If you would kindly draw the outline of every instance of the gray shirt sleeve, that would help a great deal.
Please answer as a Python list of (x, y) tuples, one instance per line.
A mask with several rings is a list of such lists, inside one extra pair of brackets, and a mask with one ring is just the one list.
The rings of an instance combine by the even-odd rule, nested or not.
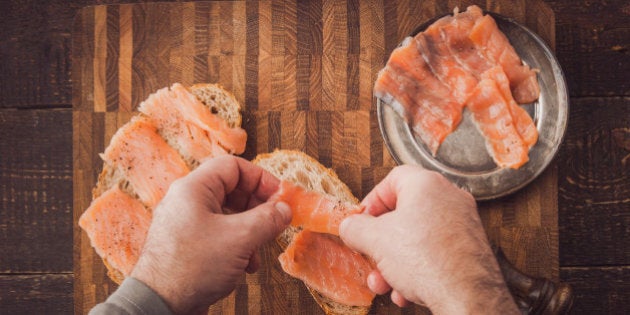
[(130, 277), (127, 277), (120, 286), (106, 301), (95, 306), (89, 313), (90, 315), (113, 314), (127, 314), (132, 315), (141, 314), (145, 315), (156, 314), (172, 315), (173, 314), (163, 300), (157, 293), (140, 281)]

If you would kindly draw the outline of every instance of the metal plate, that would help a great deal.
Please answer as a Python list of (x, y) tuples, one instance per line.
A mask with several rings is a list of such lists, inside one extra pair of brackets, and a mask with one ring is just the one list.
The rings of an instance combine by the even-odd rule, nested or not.
[[(524, 62), (533, 68), (539, 69), (538, 80), (541, 90), (540, 98), (534, 103), (523, 105), (534, 121), (539, 133), (538, 142), (530, 149), (528, 162), (517, 170), (497, 167), (487, 152), (484, 139), (472, 122), (471, 114), (465, 109), (462, 121), (455, 131), (447, 137), (434, 157), (420, 139), (415, 137), (403, 118), (396, 114), (392, 108), (379, 99), (377, 101), (377, 112), (380, 129), (385, 142), (391, 154), (398, 164), (416, 164), (443, 174), (457, 185), (471, 192), (477, 200), (485, 200), (497, 198), (511, 193), (525, 186), (539, 175), (553, 159), (563, 138), (567, 123), (568, 109), (568, 96), (566, 84), (561, 68), (548, 46), (534, 33), (513, 20), (494, 13), (490, 13)], [(440, 17), (438, 17), (420, 26), (411, 36), (423, 30)]]

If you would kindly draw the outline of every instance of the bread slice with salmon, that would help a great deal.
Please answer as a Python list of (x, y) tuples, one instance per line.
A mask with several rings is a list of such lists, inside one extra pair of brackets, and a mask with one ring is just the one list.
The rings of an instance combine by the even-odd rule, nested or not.
[[(358, 206), (359, 202), (348, 187), (342, 182), (334, 171), (321, 165), (318, 161), (301, 151), (277, 150), (271, 153), (260, 154), (252, 161), (257, 165), (263, 168), (281, 180), (300, 186), (308, 191), (320, 194), (326, 198), (330, 198), (346, 205)], [(365, 282), (370, 266), (366, 264), (369, 260), (344, 246), (338, 237), (332, 234), (322, 234), (304, 230), (299, 226), (291, 225), (277, 238), (277, 242), (285, 252), (279, 258), (286, 273), (293, 274), (293, 266), (285, 265), (293, 263), (298, 251), (303, 251), (298, 255), (308, 257), (307, 268), (318, 268), (316, 259), (324, 259), (332, 251), (342, 251), (346, 259), (335, 263), (345, 269), (350, 268), (354, 271), (361, 271), (361, 279)], [(345, 301), (335, 300), (321, 283), (307, 279), (305, 285), (315, 300), (327, 314), (347, 314), (354, 315), (365, 314), (369, 312), (374, 294), (366, 291), (367, 287), (366, 281), (359, 289), (360, 294), (351, 296), (345, 295)], [(313, 251), (312, 243), (320, 244), (324, 243), (327, 249), (320, 254), (318, 258), (310, 257), (304, 251)], [(319, 268), (317, 278), (327, 281), (332, 281), (329, 268)], [(354, 301), (356, 305), (352, 305), (349, 301)]]
[(177, 83), (168, 88), (163, 88), (152, 94), (137, 107), (141, 111), (115, 133), (103, 155), (103, 169), (92, 192), (93, 200), (90, 206), (79, 219), (79, 226), (86, 231), (92, 245), (108, 270), (107, 275), (119, 285), (131, 271), (136, 262), (145, 239), (153, 208), (161, 199), (172, 182), (198, 166), (204, 159), (221, 154), (240, 154), (245, 150), (246, 134), (241, 127), (241, 106), (234, 96), (217, 84), (197, 84), (187, 88)]

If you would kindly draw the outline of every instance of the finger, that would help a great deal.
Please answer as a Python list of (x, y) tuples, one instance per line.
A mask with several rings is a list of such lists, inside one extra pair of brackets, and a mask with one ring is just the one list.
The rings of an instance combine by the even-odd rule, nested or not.
[(237, 189), (245, 193), (251, 194), (260, 200), (267, 200), (277, 189), (280, 181), (270, 173), (248, 161), (237, 157), (227, 155), (214, 158), (205, 162), (187, 176), (187, 180), (195, 184), (204, 186), (222, 200), (228, 194)]
[(389, 285), (378, 270), (374, 270), (368, 275), (367, 280), (368, 288), (376, 294), (380, 295), (384, 294), (388, 292), (393, 288)]
[(400, 307), (405, 307), (409, 305), (411, 303), (398, 292), (399, 291), (393, 290), (391, 294), (391, 298), (392, 302)]
[(224, 206), (233, 210), (237, 212), (241, 212), (247, 209), (250, 209), (262, 203), (262, 202), (250, 194), (242, 191), (238, 189), (236, 189), (227, 195), (225, 199)]
[(288, 226), (291, 221), (292, 216), (290, 207), (285, 202), (277, 202), (275, 203), (267, 202), (249, 210), (237, 214), (226, 216), (226, 219), (232, 220), (232, 227), (239, 230), (244, 233), (243, 240), (250, 248), (255, 249), (268, 242), (274, 239)]
[(257, 250), (250, 258), (248, 265), (245, 270), (246, 272), (251, 274), (256, 272), (260, 267), (261, 263), (260, 255), (259, 254)]
[(399, 176), (397, 170), (400, 168), (394, 168), (391, 172), (368, 193), (361, 203), (365, 208), (364, 213), (366, 213), (374, 216), (378, 216), (386, 212), (392, 211), (396, 208), (397, 199), (396, 182)]
[(389, 211), (393, 211), (396, 207), (397, 201), (397, 197), (401, 190), (408, 186), (406, 182), (413, 177), (420, 176), (423, 172), (427, 172), (422, 167), (413, 165), (403, 165), (395, 168), (379, 183), (368, 194), (361, 203), (365, 208), (364, 212), (374, 216), (378, 216)]
[(341, 238), (345, 244), (351, 248), (360, 252), (366, 254), (376, 260), (379, 258), (374, 257), (375, 252), (374, 251), (375, 245), (378, 239), (376, 229), (374, 222), (375, 218), (367, 214), (356, 214), (348, 217), (341, 222), (339, 229)]

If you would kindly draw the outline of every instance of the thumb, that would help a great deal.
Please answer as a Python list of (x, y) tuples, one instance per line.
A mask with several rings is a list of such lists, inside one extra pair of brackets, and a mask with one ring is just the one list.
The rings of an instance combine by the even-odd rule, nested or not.
[(238, 221), (238, 226), (242, 226), (247, 233), (246, 237), (255, 248), (256, 248), (274, 239), (288, 226), (292, 218), (291, 208), (285, 202), (266, 202), (249, 210), (233, 215)]
[(350, 216), (343, 220), (340, 225), (340, 236), (344, 243), (351, 248), (367, 255), (376, 260), (374, 248), (376, 247), (375, 245), (378, 240), (377, 235), (380, 233), (376, 233), (375, 228), (376, 218), (364, 213)]

